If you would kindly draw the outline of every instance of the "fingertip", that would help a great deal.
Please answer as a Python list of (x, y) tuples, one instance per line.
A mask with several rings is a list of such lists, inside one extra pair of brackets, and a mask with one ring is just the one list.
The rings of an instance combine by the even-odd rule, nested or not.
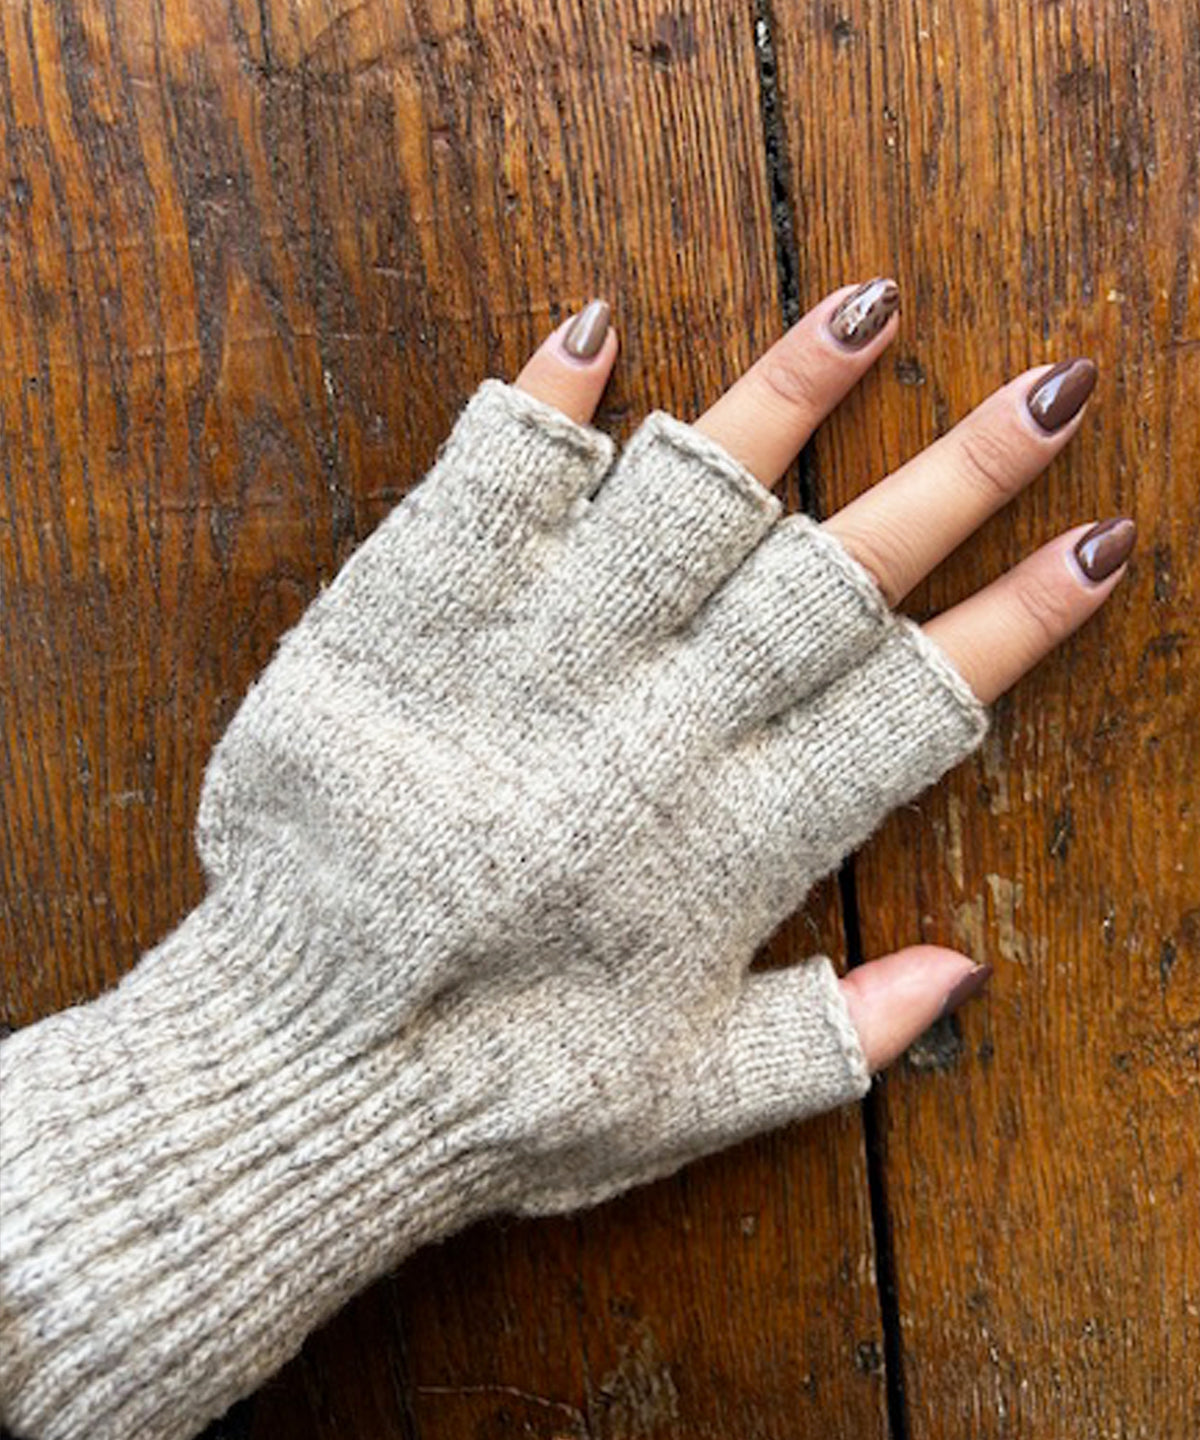
[(619, 340), (608, 303), (598, 297), (566, 318), (542, 343), (527, 362), (514, 383), (519, 388), (557, 409), (578, 423), (588, 423), (594, 415), (618, 354)]
[(1096, 363), (1088, 357), (1075, 356), (1042, 369), (1023, 397), (1022, 412), (1035, 432), (1043, 438), (1068, 438), (1077, 430), (1096, 385), (1099, 372)]
[(568, 318), (555, 334), (565, 358), (578, 364), (588, 366), (600, 359), (605, 342), (613, 331), (610, 305), (605, 299), (597, 298), (590, 301), (576, 314)]
[(1077, 582), (1092, 590), (1108, 582), (1109, 593), (1125, 574), (1136, 542), (1137, 534), (1136, 522), (1131, 517), (1119, 516), (1074, 529), (1066, 538), (1066, 553)]
[(940, 1017), (951, 1013), (986, 986), (993, 970), (950, 948), (919, 944), (852, 969), (840, 982), (844, 998), (870, 1070), (876, 1072), (892, 1062)]
[(889, 276), (879, 276), (857, 286), (845, 287), (821, 303), (825, 316), (824, 333), (835, 350), (844, 355), (848, 352), (875, 357), (892, 341), (897, 329), (901, 295), (898, 283)]
[(923, 627), (927, 637), (937, 645), (983, 704), (991, 704), (1101, 609), (1125, 575), (1136, 536), (1136, 524), (1124, 516), (1109, 520), (1082, 524), (1057, 536), (983, 589), (928, 621)]

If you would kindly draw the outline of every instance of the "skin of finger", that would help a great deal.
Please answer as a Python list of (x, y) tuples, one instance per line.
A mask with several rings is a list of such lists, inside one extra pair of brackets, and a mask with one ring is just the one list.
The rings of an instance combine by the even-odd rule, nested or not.
[(1023, 373), (999, 389), (947, 434), (827, 519), (823, 525), (872, 574), (890, 604), (895, 604), (978, 527), (1037, 477), (1069, 442), (1082, 422), (1087, 406), (1056, 434), (1041, 430), (1030, 414), (1025, 398), (1038, 379), (1053, 367), (1046, 364)]
[(608, 380), (619, 351), (619, 341), (615, 327), (611, 325), (596, 356), (588, 360), (580, 360), (568, 355), (561, 343), (575, 316), (570, 316), (542, 343), (525, 364), (514, 385), (559, 410), (577, 423), (589, 423), (593, 417)]
[(937, 645), (983, 703), (991, 703), (1100, 609), (1124, 575), (1126, 565), (1097, 585), (1086, 579), (1074, 556), (1074, 545), (1091, 527), (1091, 521), (1058, 536), (987, 587), (926, 623), (923, 631)]
[(974, 969), (974, 961), (958, 952), (938, 946), (917, 945), (854, 968), (838, 982), (871, 1072), (879, 1071), (903, 1053), (940, 1015), (945, 999), (955, 984)]
[(696, 426), (738, 460), (765, 485), (775, 485), (814, 430), (871, 367), (894, 338), (899, 320), (893, 314), (878, 335), (858, 352), (839, 344), (829, 331), (828, 322), (841, 300), (859, 288), (851, 284), (826, 296), (775, 343), (696, 421)]

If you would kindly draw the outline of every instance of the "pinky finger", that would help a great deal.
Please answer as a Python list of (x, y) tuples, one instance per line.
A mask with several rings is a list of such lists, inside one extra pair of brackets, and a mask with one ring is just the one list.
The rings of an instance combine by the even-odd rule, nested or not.
[(992, 584), (925, 624), (924, 632), (939, 647), (982, 702), (989, 705), (1096, 612), (1122, 578), (1137, 533), (1133, 520), (1118, 519), (1091, 526), (1079, 526), (1044, 546)]

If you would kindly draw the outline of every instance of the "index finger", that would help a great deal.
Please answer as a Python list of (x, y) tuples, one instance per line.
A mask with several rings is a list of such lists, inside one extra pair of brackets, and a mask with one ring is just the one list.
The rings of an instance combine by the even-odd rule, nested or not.
[(881, 277), (858, 287), (846, 287), (827, 296), (777, 341), (695, 423), (695, 427), (718, 443), (766, 486), (776, 484), (815, 429), (872, 366), (895, 335), (899, 290), (893, 280)]

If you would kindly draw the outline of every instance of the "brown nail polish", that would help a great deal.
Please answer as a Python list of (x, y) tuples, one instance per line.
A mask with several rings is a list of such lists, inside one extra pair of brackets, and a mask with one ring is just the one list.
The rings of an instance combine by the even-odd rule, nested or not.
[(829, 320), (829, 330), (841, 344), (853, 349), (861, 349), (877, 336), (899, 305), (899, 288), (893, 280), (886, 278), (876, 278), (866, 283), (841, 302)]
[(1041, 429), (1049, 433), (1057, 431), (1075, 417), (1094, 389), (1097, 377), (1097, 367), (1090, 359), (1076, 358), (1056, 365), (1033, 386), (1026, 399), (1029, 411)]
[(1128, 558), (1133, 548), (1136, 536), (1136, 524), (1132, 519), (1121, 517), (1107, 520), (1094, 525), (1076, 544), (1074, 552), (1080, 568), (1090, 581), (1098, 583), (1110, 577)]
[(959, 979), (946, 994), (940, 1014), (941, 1019), (948, 1016), (968, 1000), (977, 995), (986, 985), (993, 973), (993, 967), (989, 964), (980, 964)]
[(607, 302), (597, 299), (591, 301), (576, 317), (564, 336), (563, 347), (567, 354), (577, 359), (592, 360), (599, 352), (609, 329), (611, 310)]

